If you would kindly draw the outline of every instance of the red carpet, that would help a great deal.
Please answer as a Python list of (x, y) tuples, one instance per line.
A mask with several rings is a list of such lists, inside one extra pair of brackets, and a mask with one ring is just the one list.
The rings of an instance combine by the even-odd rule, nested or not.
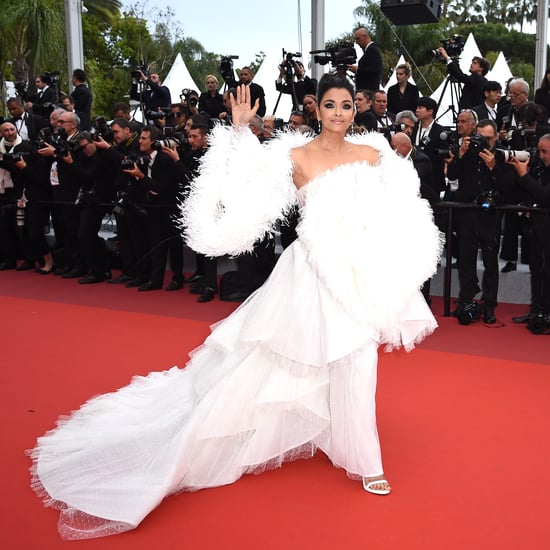
[[(217, 301), (199, 305), (186, 291), (141, 293), (107, 284), (85, 287), (53, 276), (41, 277), (31, 273), (1, 272), (0, 281), (2, 343), (0, 352), (4, 459), (2, 473), (3, 496), (0, 512), (4, 548), (12, 550), (68, 548), (113, 549), (335, 549), (383, 548), (387, 550), (428, 549), (548, 549), (550, 534), (548, 515), (550, 491), (548, 424), (550, 404), (549, 336), (533, 336), (523, 327), (510, 323), (511, 316), (525, 312), (525, 306), (500, 305), (496, 313), (503, 325), (491, 329), (480, 323), (463, 328), (452, 318), (439, 318), (440, 329), (414, 352), (381, 354), (378, 399), (379, 426), (386, 472), (394, 488), (391, 497), (378, 497), (364, 493), (359, 483), (348, 479), (319, 453), (314, 459), (287, 464), (280, 469), (257, 476), (247, 476), (231, 486), (170, 497), (133, 532), (103, 539), (63, 543), (56, 532), (57, 512), (44, 508), (29, 487), (29, 460), (23, 452), (34, 445), (35, 438), (53, 426), (57, 417), (75, 408), (94, 394), (109, 391), (127, 383), (133, 375), (185, 364), (187, 353), (208, 335), (208, 324), (225, 316), (235, 305)], [(434, 301), (434, 312), (442, 312), (441, 300)]]

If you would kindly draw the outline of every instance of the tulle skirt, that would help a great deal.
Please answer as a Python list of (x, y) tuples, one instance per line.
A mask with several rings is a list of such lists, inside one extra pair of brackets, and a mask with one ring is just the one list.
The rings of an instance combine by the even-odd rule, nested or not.
[[(60, 419), (56, 428), (40, 438), (30, 454), (33, 460), (33, 487), (46, 503), (60, 509), (59, 532), (64, 539), (101, 537), (134, 528), (169, 494), (232, 483), (245, 473), (258, 473), (281, 465), (284, 461), (310, 457), (321, 448), (336, 466), (344, 468), (351, 477), (370, 477), (383, 473), (376, 426), (375, 399), (378, 334), (349, 316), (332, 296), (308, 262), (303, 246), (298, 240), (282, 254), (269, 280), (225, 320), (217, 324), (202, 346), (193, 351), (187, 366), (134, 378), (128, 386), (90, 400), (69, 417)], [(402, 328), (403, 344), (412, 343), (433, 330), (437, 324), (419, 292), (407, 306)]]

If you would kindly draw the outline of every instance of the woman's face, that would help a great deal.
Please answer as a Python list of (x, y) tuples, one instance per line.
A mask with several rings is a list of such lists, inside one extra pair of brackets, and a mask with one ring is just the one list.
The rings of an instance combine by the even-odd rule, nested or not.
[(317, 103), (313, 98), (307, 97), (306, 97), (303, 104), (306, 111), (311, 114), (316, 112), (317, 107)]
[(211, 91), (215, 91), (217, 88), (217, 84), (215, 80), (209, 78), (206, 82), (207, 90), (211, 92)]
[(357, 92), (355, 98), (355, 106), (358, 113), (361, 113), (367, 111), (370, 107), (370, 102), (365, 96), (362, 92)]
[(353, 98), (348, 90), (344, 88), (330, 88), (323, 96), (319, 104), (320, 119), (323, 125), (323, 130), (336, 131), (341, 131), (346, 132), (352, 123), (355, 114)]

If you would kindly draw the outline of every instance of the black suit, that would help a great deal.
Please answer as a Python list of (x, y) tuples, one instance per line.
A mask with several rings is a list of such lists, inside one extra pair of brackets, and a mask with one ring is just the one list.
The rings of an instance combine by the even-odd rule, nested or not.
[(448, 74), (457, 81), (464, 84), (459, 102), (459, 109), (466, 109), (471, 108), (483, 102), (485, 98), (483, 88), (487, 80), (485, 77), (477, 73), (472, 73), (468, 75), (462, 72), (457, 60), (452, 60), (447, 66)]
[[(423, 136), (419, 123), (416, 124), (411, 138), (413, 143), (424, 153), (429, 157), (432, 163), (433, 178), (432, 183), (434, 190), (439, 193), (445, 190), (444, 160), (441, 156), (438, 151), (447, 147), (440, 134), (445, 131), (444, 127), (434, 122), (429, 132)], [(417, 144), (417, 136), (422, 135), (422, 140)]]
[(40, 130), (48, 126), (48, 123), (46, 119), (33, 113), (25, 113), (19, 118), (13, 118), (8, 121), (14, 124), (19, 134), (21, 135), (21, 130), (22, 126), (26, 126), (29, 141), (34, 142), (37, 138)]
[(399, 84), (396, 84), (388, 88), (387, 95), (387, 109), (395, 114), (405, 110), (415, 111), (419, 95), (418, 87), (408, 82), (402, 95), (399, 88)]
[(144, 104), (147, 111), (157, 111), (161, 108), (169, 108), (171, 103), (171, 95), (168, 87), (160, 85), (148, 79), (145, 81), (146, 87), (144, 90), (140, 91), (140, 84), (136, 82), (133, 83), (131, 88), (130, 95), (131, 98)]
[[(253, 107), (257, 99), (259, 100), (259, 106), (256, 114), (262, 117), (266, 115), (265, 93), (263, 87), (253, 82), (252, 82), (246, 86), (248, 86), (250, 91), (250, 96), (251, 106)], [(243, 83), (240, 81), (239, 85)]]
[(89, 88), (84, 84), (80, 84), (76, 86), (71, 94), (74, 104), (74, 109), (80, 120), (80, 124), (79, 129), (89, 131), (91, 128), (91, 118), (92, 94)]
[(159, 150), (153, 160), (149, 176), (146, 167), (144, 172), (145, 177), (134, 184), (146, 191), (145, 208), (148, 213), (146, 220), (151, 267), (149, 277), (149, 281), (155, 285), (161, 287), (163, 283), (168, 252), (167, 239), (170, 235), (171, 223), (170, 217), (176, 205), (177, 193), (177, 174), (175, 164), (169, 156)]
[(380, 89), (380, 83), (382, 71), (382, 59), (380, 51), (375, 44), (371, 42), (365, 50), (363, 55), (359, 60), (355, 78), (355, 82), (356, 90), (371, 90), (375, 91)]
[(490, 113), (486, 103), (484, 102), (480, 104), (473, 107), (472, 109), (477, 115), (479, 121), (487, 119), (492, 120), (496, 122), (496, 118), (498, 115), (498, 110), (496, 115), (494, 116)]

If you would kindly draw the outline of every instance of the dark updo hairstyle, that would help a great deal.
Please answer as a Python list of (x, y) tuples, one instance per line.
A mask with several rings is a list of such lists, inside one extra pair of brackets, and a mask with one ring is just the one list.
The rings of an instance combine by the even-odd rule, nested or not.
[(334, 88), (339, 89), (346, 89), (349, 93), (353, 102), (355, 92), (353, 84), (345, 77), (341, 77), (328, 73), (323, 75), (319, 81), (317, 91), (317, 100), (319, 105), (327, 91)]

